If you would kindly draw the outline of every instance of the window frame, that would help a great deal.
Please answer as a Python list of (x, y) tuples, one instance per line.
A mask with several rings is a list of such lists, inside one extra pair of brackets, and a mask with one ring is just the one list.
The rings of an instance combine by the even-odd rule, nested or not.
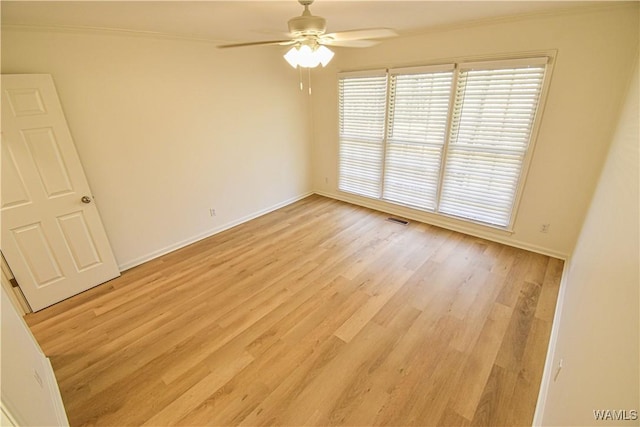
[[(373, 73), (386, 72), (387, 80), (386, 114), (385, 115), (382, 165), (380, 172), (380, 197), (374, 197), (366, 196), (337, 188), (339, 192), (370, 200), (387, 203), (412, 209), (427, 215), (434, 215), (509, 233), (513, 233), (513, 229), (518, 217), (523, 195), (529, 175), (530, 168), (543, 119), (557, 50), (490, 58), (484, 57), (459, 59), (419, 66), (378, 68), (374, 70), (337, 72), (337, 84), (343, 78), (371, 75)], [(536, 110), (532, 123), (528, 144), (522, 160), (520, 171), (513, 198), (510, 220), (506, 226), (502, 226), (464, 217), (441, 212), (440, 205), (448, 151), (450, 140), (456, 93), (461, 69), (479, 68), (484, 67), (488, 69), (502, 67), (515, 67), (525, 65), (533, 65), (542, 63), (546, 64), (542, 81)], [(441, 158), (435, 208), (431, 210), (416, 206), (386, 199), (382, 196), (384, 192), (385, 169), (388, 138), (390, 91), (391, 74), (418, 74), (427, 70), (445, 69), (453, 65), (453, 72), (445, 141)], [(341, 139), (338, 134), (338, 163), (340, 163), (340, 149)], [(340, 170), (338, 166), (338, 171), (337, 183), (340, 178)], [(341, 101), (338, 99), (338, 109)]]
[[(343, 161), (342, 157), (343, 147), (341, 143), (342, 139), (342, 131), (343, 123), (341, 98), (342, 94), (340, 79), (345, 78), (372, 78), (385, 77), (385, 104), (383, 110), (382, 134), (380, 141), (380, 163), (378, 164), (380, 180), (377, 184), (377, 197), (361, 194), (359, 196), (370, 198), (375, 200), (379, 200), (382, 194), (382, 189), (384, 172), (387, 124), (388, 105), (389, 101), (388, 96), (389, 87), (388, 86), (388, 77), (386, 69), (376, 69), (360, 72), (355, 72), (341, 73), (338, 82), (338, 138), (339, 142), (338, 149), (338, 166), (337, 164), (338, 175), (337, 180), (339, 189), (342, 180), (341, 175)], [(360, 135), (355, 137), (361, 142), (369, 139), (365, 136)], [(340, 190), (352, 194), (358, 194), (358, 193)]]
[[(387, 70), (388, 89), (387, 94), (387, 109), (386, 122), (387, 128), (385, 133), (384, 162), (384, 166), (381, 183), (382, 190), (380, 199), (392, 203), (413, 208), (423, 211), (437, 213), (438, 211), (438, 198), (441, 186), (443, 160), (446, 150), (450, 124), (452, 102), (455, 98), (453, 89), (455, 86), (455, 78), (456, 72), (454, 63), (441, 64), (428, 66), (412, 67), (392, 68)], [(385, 188), (387, 159), (387, 155), (390, 150), (390, 135), (391, 131), (388, 126), (392, 124), (391, 92), (394, 85), (392, 82), (395, 76), (402, 76), (419, 75), (440, 73), (451, 72), (451, 82), (450, 91), (448, 99), (448, 108), (442, 138), (442, 142), (439, 165), (436, 182), (436, 193), (434, 197), (434, 205), (433, 209), (428, 208), (405, 202), (398, 201), (385, 197)], [(433, 143), (425, 143), (426, 146), (433, 146)], [(395, 111), (393, 115), (395, 123)], [(398, 98), (396, 94), (394, 100)]]

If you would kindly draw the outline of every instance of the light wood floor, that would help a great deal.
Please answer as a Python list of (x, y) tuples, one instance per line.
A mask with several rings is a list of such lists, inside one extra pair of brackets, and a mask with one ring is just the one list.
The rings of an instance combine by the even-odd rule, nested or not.
[(26, 318), (46, 354), (51, 358), (71, 425), (361, 425), (531, 425), (542, 372), (563, 263), (555, 259), (414, 222), (407, 226), (386, 221), (387, 215), (314, 195), (287, 207), (125, 272), (121, 277)]

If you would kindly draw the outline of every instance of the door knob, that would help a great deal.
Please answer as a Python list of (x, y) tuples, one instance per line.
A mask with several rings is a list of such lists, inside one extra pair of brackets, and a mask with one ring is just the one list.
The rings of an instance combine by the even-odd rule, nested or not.
[(82, 203), (88, 204), (91, 203), (91, 198), (88, 196), (83, 196), (81, 199)]

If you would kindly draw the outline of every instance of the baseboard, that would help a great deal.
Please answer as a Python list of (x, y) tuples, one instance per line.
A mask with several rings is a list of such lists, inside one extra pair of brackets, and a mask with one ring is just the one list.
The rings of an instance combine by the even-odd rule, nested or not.
[(161, 256), (179, 249), (234, 227), (296, 202), (314, 194), (313, 192), (308, 192), (303, 194), (286, 200), (261, 210), (257, 211), (233, 221), (227, 223), (181, 241), (170, 245), (145, 255), (120, 264), (118, 266), (121, 272), (132, 268)]
[(484, 231), (479, 228), (474, 228), (449, 221), (447, 218), (439, 219), (424, 215), (411, 208), (386, 203), (373, 200), (363, 200), (359, 198), (351, 196), (345, 193), (335, 194), (316, 190), (313, 193), (326, 197), (369, 208), (391, 214), (402, 216), (406, 218), (480, 238), (525, 250), (560, 259), (567, 260), (568, 254), (514, 239), (509, 237), (512, 233), (508, 231), (496, 229), (490, 229), (490, 231)]
[(560, 283), (554, 316), (547, 351), (538, 397), (533, 420), (532, 426), (542, 426), (542, 423), (549, 389), (556, 367), (554, 363), (555, 357), (555, 352), (562, 315), (562, 309), (564, 302), (566, 292), (568, 277), (571, 265), (571, 258), (564, 262), (564, 267)]

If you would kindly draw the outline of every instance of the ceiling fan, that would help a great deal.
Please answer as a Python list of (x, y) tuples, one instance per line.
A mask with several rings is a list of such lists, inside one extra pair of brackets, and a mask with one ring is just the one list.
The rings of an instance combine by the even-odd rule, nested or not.
[(292, 67), (313, 68), (319, 65), (326, 66), (335, 54), (326, 46), (362, 48), (373, 46), (379, 43), (378, 39), (393, 37), (398, 35), (394, 30), (386, 28), (380, 28), (362, 29), (330, 33), (326, 33), (326, 20), (319, 16), (312, 15), (309, 9), (314, 0), (297, 0), (304, 8), (302, 15), (292, 18), (288, 21), (290, 39), (239, 43), (217, 46), (221, 48), (228, 48), (265, 45), (280, 45), (293, 47), (283, 56)]

